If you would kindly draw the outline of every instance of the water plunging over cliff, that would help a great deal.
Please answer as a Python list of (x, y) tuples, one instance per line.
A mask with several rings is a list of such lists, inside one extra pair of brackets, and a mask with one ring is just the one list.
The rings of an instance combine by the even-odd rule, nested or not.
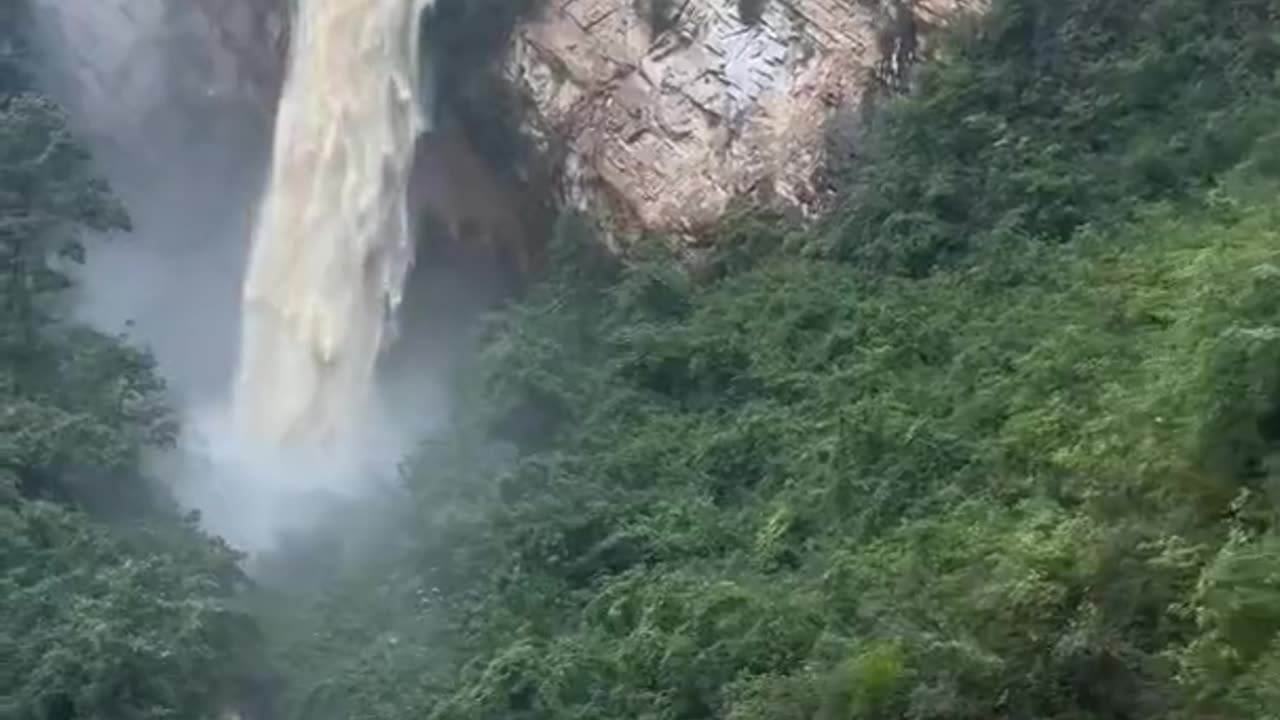
[(377, 357), (389, 334), (413, 254), (405, 192), (416, 138), (426, 127), (428, 97), (424, 97), (418, 37), (419, 17), (433, 0), (299, 0), (295, 10), (288, 70), (275, 124), (273, 158), (255, 229), (243, 291), (241, 348), (233, 402), (234, 421), (241, 432), (256, 442), (326, 444), (360, 421), (369, 401)]

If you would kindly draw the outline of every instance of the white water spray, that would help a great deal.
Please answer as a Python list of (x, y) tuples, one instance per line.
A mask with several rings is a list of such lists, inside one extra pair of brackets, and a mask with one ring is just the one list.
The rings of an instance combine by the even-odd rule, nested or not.
[(295, 10), (288, 70), (276, 121), (272, 165), (255, 230), (243, 294), (240, 360), (233, 399), (233, 421), (246, 440), (274, 446), (332, 444), (361, 423), (368, 409), (377, 358), (387, 340), (413, 256), (406, 197), (414, 141), (427, 128), (417, 26), (420, 17), (433, 0), (300, 0)]
[[(296, 0), (287, 82), (275, 121), (274, 154), (265, 168), (266, 110), (254, 101), (276, 91), (255, 82), (274, 73), (268, 54), (241, 56), (221, 35), (210, 9), (243, 10), (247, 0), (225, 3), (154, 0), (38, 0), (37, 30), (46, 57), (44, 81), (67, 106), (135, 217), (135, 233), (124, 239), (90, 238), (90, 261), (81, 276), (78, 317), (109, 333), (125, 332), (154, 351), (181, 411), (184, 429), (179, 448), (156, 458), (155, 476), (169, 480), (182, 504), (202, 511), (206, 527), (255, 555), (277, 546), (282, 535), (340, 524), (331, 514), (395, 490), (399, 463), (413, 444), (438, 422), (446, 403), (439, 373), (449, 363), (434, 320), (415, 317), (414, 342), (399, 345), (403, 368), (390, 363), (378, 373), (379, 401), (372, 401), (373, 370), (412, 257), (404, 197), (413, 143), (425, 127), (432, 95), (421, 74), (416, 30), (430, 0)], [(424, 282), (434, 288), (453, 279), (443, 272)]]

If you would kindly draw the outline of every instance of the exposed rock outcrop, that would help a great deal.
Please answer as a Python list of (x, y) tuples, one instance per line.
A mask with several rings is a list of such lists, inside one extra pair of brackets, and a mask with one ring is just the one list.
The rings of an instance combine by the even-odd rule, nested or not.
[[(809, 214), (821, 205), (828, 130), (838, 115), (855, 111), (879, 75), (890, 84), (916, 53), (917, 40), (959, 12), (979, 9), (979, 0), (617, 0), (549, 0), (541, 14), (518, 30), (508, 67), (511, 78), (532, 102), (531, 130), (552, 151), (562, 151), (562, 193), (569, 204), (607, 212), (616, 227), (693, 234), (720, 218), (738, 197), (763, 195)], [(759, 16), (742, 18), (743, 10)]]
[[(692, 236), (716, 222), (735, 201), (774, 202), (809, 216), (821, 208), (828, 193), (824, 172), (846, 144), (831, 140), (853, 127), (871, 91), (900, 87), (930, 32), (962, 13), (980, 11), (988, 0), (546, 0), (540, 11), (517, 26), (503, 72), (527, 103), (523, 126), (555, 168), (553, 176), (561, 202), (605, 217), (611, 227), (624, 232), (646, 230)], [(100, 97), (93, 117), (111, 123), (110, 107), (119, 108), (118, 129), (149, 134), (148, 102), (167, 118), (173, 102), (188, 103), (212, 123), (217, 118), (258, 118), (265, 139), (281, 79), (288, 29), (287, 0), (198, 0), (177, 4), (163, 0), (39, 0), (45, 7), (62, 8), (67, 31), (103, 43), (132, 37), (133, 46), (95, 57), (99, 65), (80, 77), (94, 86), (85, 97)], [(493, 197), (502, 180), (472, 161), (478, 156), (466, 131), (442, 133), (419, 160), (441, 164), (421, 178), (456, 177), (458, 182), (432, 185), (467, 196), (462, 178), (482, 178), (472, 195)], [(524, 234), (510, 232), (509, 211), (488, 214), (503, 221), (478, 233), (493, 244), (524, 242)], [(147, 25), (156, 33), (114, 32), (121, 22)], [(419, 202), (437, 209), (449, 204), (419, 189)], [(468, 213), (471, 226), (486, 213)]]

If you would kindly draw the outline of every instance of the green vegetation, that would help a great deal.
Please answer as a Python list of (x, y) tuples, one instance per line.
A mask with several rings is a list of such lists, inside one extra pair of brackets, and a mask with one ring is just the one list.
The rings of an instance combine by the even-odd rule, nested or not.
[(233, 551), (199, 533), (192, 518), (180, 518), (139, 471), (143, 453), (170, 443), (174, 432), (150, 358), (118, 341), (59, 319), (61, 298), (69, 283), (65, 263), (83, 260), (79, 231), (125, 229), (129, 220), (104, 183), (92, 174), (88, 156), (71, 136), (61, 110), (26, 86), (25, 55), (15, 30), (19, 8), (6, 4), (0, 24), (0, 290), (0, 717), (22, 720), (62, 720), (74, 718), (210, 718), (235, 707), (249, 708), (268, 697), (259, 686), (264, 678), (252, 619), (232, 607), (244, 579)]
[[(397, 571), (362, 578), (395, 577), (429, 601), (347, 637), (371, 658), (391, 627), (417, 628), (438, 651), (334, 668), (325, 688), (380, 703), (353, 703), (349, 717), (455, 720), (630, 718), (1242, 718), (1275, 717), (1280, 688), (1277, 492), (1280, 445), (1280, 225), (1271, 123), (1277, 98), (1279, 3), (1194, 0), (998, 0), (988, 17), (958, 27), (919, 76), (916, 92), (882, 109), (845, 205), (811, 233), (767, 217), (741, 217), (724, 227), (719, 254), (703, 267), (682, 267), (654, 243), (619, 267), (598, 256), (588, 221), (566, 217), (558, 228), (551, 277), (487, 326), (485, 350), (464, 389), (454, 433), (425, 447), (406, 478), (419, 503)], [(318, 627), (360, 616), (353, 607), (317, 606)]]
[[(586, 316), (565, 317), (567, 287), (551, 286), (509, 320), (495, 353), (494, 427), (526, 450), (497, 487), (499, 515), (488, 531), (464, 537), (497, 562), (454, 636), (467, 660), (436, 717), (1165, 717), (1202, 713), (1250, 717), (1265, 701), (1275, 619), (1271, 586), (1273, 417), (1280, 388), (1280, 259), (1275, 208), (1249, 204), (1191, 216), (1160, 209), (1118, 232), (1008, 255), (1021, 283), (1006, 282), (1013, 268), (944, 273), (926, 280), (885, 279), (830, 261), (782, 259), (700, 286), (666, 262), (634, 269)], [(423, 548), (454, 558), (457, 548)]]
[[(1280, 97), (1280, 0), (995, 0), (989, 15), (957, 26), (918, 75), (915, 92), (879, 112), (843, 206), (812, 231), (754, 214), (725, 223), (714, 258), (694, 268), (679, 263), (656, 241), (620, 263), (604, 255), (587, 218), (560, 218), (546, 280), (486, 324), (481, 352), (459, 383), (454, 427), (423, 446), (404, 477), (413, 501), (384, 516), (389, 542), (364, 556), (301, 548), (274, 558), (287, 585), (249, 596), (277, 666), (291, 673), (281, 718), (394, 720), (686, 720), (1270, 718), (1280, 714), (1280, 211), (1273, 117)], [(139, 452), (172, 436), (146, 357), (56, 319), (56, 253), (79, 256), (70, 228), (120, 226), (125, 220), (47, 102), (8, 88), (0, 110), (0, 246), (14, 271), (0, 285), (1, 448), (8, 477), (0, 506), (0, 659), (0, 713), (21, 718), (200, 717), (271, 693), (233, 555), (158, 508), (137, 468)], [(105, 520), (120, 516), (149, 521), (128, 533)]]

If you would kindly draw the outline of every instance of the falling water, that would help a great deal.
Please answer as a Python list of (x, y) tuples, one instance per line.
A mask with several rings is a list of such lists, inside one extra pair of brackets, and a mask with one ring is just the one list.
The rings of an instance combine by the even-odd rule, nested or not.
[(271, 167), (255, 230), (243, 289), (240, 357), (233, 402), (234, 421), (244, 437), (271, 444), (328, 444), (361, 421), (369, 401), (378, 354), (387, 341), (413, 254), (405, 192), (416, 137), (427, 128), (417, 21), (433, 0), (298, 0), (295, 11), (288, 71), (276, 120)]

